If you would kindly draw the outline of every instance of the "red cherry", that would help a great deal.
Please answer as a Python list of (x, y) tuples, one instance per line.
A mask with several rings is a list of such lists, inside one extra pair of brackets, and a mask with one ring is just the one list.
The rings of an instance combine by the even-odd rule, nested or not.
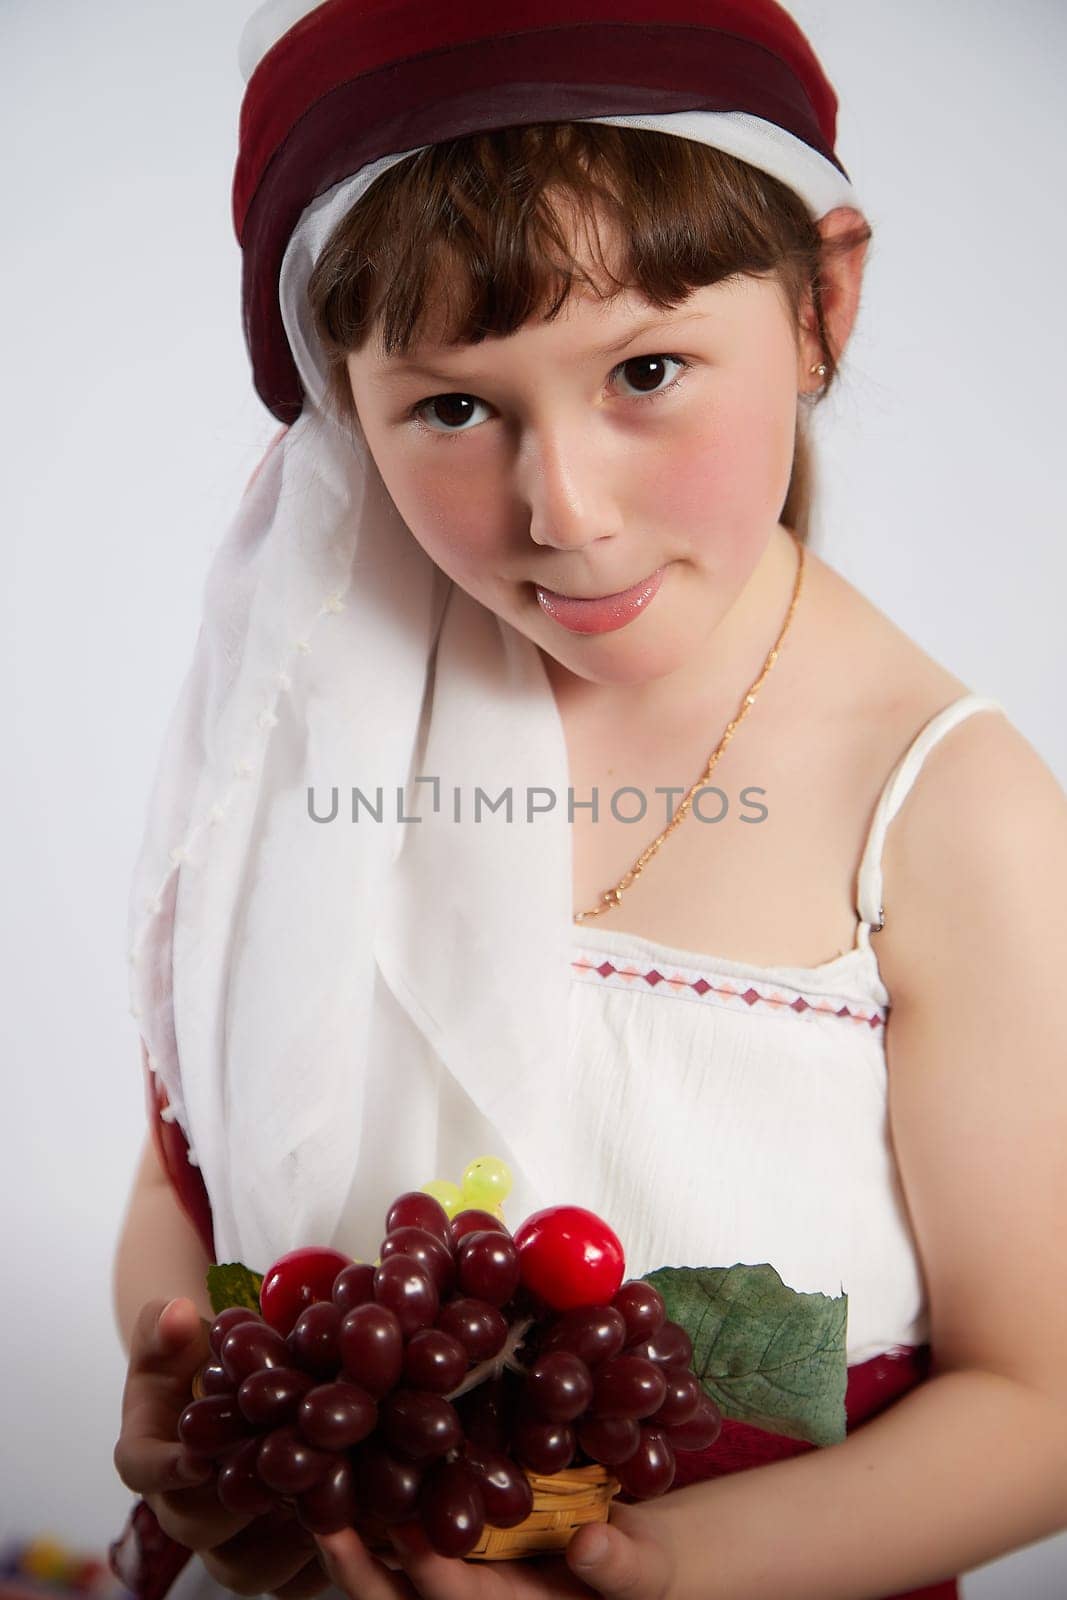
[(263, 1319), (284, 1337), (290, 1333), (301, 1313), (314, 1302), (330, 1300), (334, 1282), (340, 1272), (353, 1264), (351, 1258), (334, 1249), (323, 1247), (301, 1247), (288, 1252), (277, 1259), (264, 1276), (260, 1292), (260, 1308)]
[(625, 1267), (623, 1248), (617, 1236), (603, 1220), (581, 1207), (563, 1205), (546, 1208), (531, 1215), (518, 1230), (513, 1239), (519, 1252), (522, 1283), (554, 1309), (563, 1311), (582, 1306), (608, 1304), (622, 1283)]

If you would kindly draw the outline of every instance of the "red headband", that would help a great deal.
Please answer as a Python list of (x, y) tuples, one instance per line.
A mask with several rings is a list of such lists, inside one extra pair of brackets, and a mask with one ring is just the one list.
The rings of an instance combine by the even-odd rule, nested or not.
[(291, 424), (301, 411), (303, 395), (282, 322), (278, 296), (279, 273), (286, 246), (306, 207), (326, 190), (380, 157), (482, 130), (512, 125), (639, 113), (658, 114), (691, 110), (744, 112), (778, 125), (844, 171), (834, 152), (837, 98), (807, 40), (790, 15), (772, 0), (587, 0), (576, 10), (574, 0), (510, 0), (507, 32), (500, 32), (498, 0), (424, 0), (417, 7), (394, 0), (327, 0), (286, 32), (255, 67), (242, 104), (233, 196), (234, 225), (243, 251), (243, 321), (258, 394), (278, 419)]

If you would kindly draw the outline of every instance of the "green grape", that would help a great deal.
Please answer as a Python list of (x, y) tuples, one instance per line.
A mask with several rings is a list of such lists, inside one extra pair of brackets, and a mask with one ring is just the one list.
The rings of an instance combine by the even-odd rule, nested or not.
[(438, 1201), (450, 1220), (464, 1205), (463, 1197), (459, 1186), (446, 1180), (434, 1180), (422, 1186), (422, 1192), (430, 1195)]
[(497, 1157), (481, 1157), (471, 1162), (465, 1170), (461, 1180), (461, 1187), (464, 1204), (468, 1207), (480, 1207), (493, 1210), (501, 1206), (512, 1189), (512, 1176), (506, 1164)]

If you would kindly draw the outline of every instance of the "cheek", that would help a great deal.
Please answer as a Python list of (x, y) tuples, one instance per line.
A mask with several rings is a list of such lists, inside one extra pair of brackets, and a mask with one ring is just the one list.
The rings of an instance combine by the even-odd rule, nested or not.
[[(447, 462), (433, 463), (417, 469), (401, 464), (400, 451), (392, 459), (387, 449), (374, 454), (383, 480), (400, 514), (422, 548), (447, 575), (459, 581), (478, 568), (480, 563), (499, 543), (494, 521), (500, 514), (500, 499), (484, 472), (462, 472)], [(450, 447), (442, 444), (441, 451), (447, 456)]]
[(660, 510), (675, 526), (686, 529), (695, 549), (705, 549), (730, 562), (754, 543), (765, 539), (769, 525), (776, 523), (787, 492), (793, 458), (795, 430), (795, 399), (787, 389), (781, 395), (745, 392), (716, 396), (716, 403), (682, 439), (670, 471), (659, 479), (657, 499)]

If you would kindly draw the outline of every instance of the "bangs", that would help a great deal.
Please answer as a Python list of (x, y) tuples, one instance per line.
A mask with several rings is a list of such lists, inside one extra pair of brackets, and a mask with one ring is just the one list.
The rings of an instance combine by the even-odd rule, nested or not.
[[(819, 238), (800, 199), (783, 184), (716, 149), (663, 133), (587, 123), (548, 123), (494, 130), (434, 145), (385, 171), (338, 226), (316, 264), (308, 289), (319, 336), (333, 361), (359, 349), (375, 330), (383, 356), (406, 356), (424, 342), (453, 347), (511, 334), (531, 319), (554, 320), (577, 287), (603, 301), (630, 289), (662, 311), (677, 308), (693, 289), (744, 273), (763, 276), (781, 266), (785, 255), (809, 251)], [(621, 259), (612, 260), (604, 239), (604, 218), (621, 244)]]

